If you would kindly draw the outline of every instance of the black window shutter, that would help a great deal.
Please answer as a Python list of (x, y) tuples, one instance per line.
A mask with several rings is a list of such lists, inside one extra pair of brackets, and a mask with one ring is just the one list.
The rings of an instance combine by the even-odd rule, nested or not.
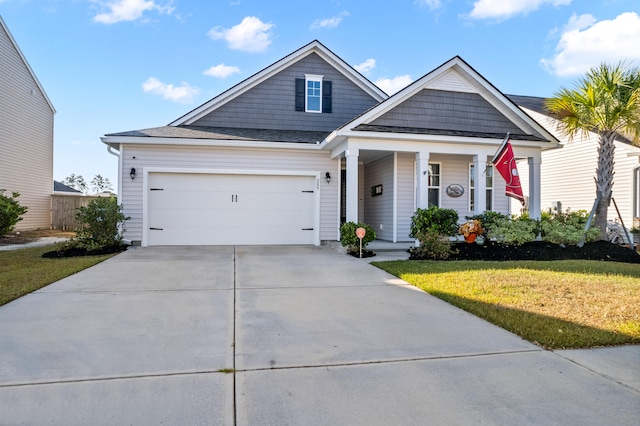
[(305, 111), (305, 79), (295, 78), (295, 111)]
[(322, 113), (332, 113), (332, 81), (323, 81), (322, 88)]

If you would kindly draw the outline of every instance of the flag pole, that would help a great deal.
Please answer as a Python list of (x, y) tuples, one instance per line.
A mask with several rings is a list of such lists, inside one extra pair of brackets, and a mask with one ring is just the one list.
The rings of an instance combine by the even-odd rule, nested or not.
[(494, 155), (492, 162), (495, 163), (495, 161), (504, 148), (508, 142), (510, 137), (510, 132), (507, 132), (505, 137), (502, 142), (499, 148)]

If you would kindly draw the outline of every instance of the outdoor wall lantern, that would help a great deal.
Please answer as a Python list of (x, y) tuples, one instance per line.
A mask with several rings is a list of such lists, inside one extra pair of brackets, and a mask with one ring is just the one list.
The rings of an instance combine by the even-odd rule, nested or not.
[(325, 179), (328, 185), (329, 183), (330, 185), (331, 177), (330, 172), (327, 171), (325, 175)]
[(130, 170), (130, 176), (132, 180), (134, 180), (136, 175), (136, 170), (133, 166)]

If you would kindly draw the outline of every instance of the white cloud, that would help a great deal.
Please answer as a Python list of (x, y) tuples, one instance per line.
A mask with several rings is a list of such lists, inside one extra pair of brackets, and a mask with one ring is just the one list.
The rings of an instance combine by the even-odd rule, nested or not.
[(218, 78), (225, 78), (235, 73), (240, 73), (240, 68), (233, 66), (228, 66), (223, 63), (218, 65), (210, 67), (210, 68), (204, 71), (204, 74), (210, 76)]
[(424, 5), (428, 6), (430, 10), (436, 10), (442, 7), (442, 1), (440, 0), (416, 0), (415, 4), (416, 3), (420, 5)]
[(154, 77), (149, 77), (142, 85), (144, 92), (160, 96), (164, 99), (180, 103), (191, 103), (200, 91), (197, 87), (192, 87), (186, 82), (181, 83), (181, 85), (177, 87), (171, 84), (164, 83)]
[(114, 0), (106, 2), (96, 1), (109, 10), (105, 13), (100, 13), (93, 17), (93, 21), (105, 24), (112, 24), (124, 21), (134, 21), (140, 19), (144, 12), (154, 10), (161, 14), (171, 14), (174, 9), (170, 2), (166, 5), (159, 5), (153, 0)]
[(269, 23), (263, 23), (258, 17), (248, 16), (243, 19), (241, 23), (229, 28), (214, 27), (207, 33), (211, 39), (216, 40), (223, 39), (228, 42), (229, 49), (246, 51), (251, 53), (262, 52), (270, 45), (273, 34), (270, 30), (276, 25)]
[(640, 60), (640, 16), (632, 11), (621, 14), (612, 20), (596, 21), (594, 17), (590, 15), (572, 16), (562, 31), (560, 39), (556, 47), (554, 57), (550, 59), (542, 59), (541, 62), (548, 71), (559, 76), (578, 76), (603, 62), (616, 64), (623, 59), (631, 62)]
[(409, 85), (414, 80), (408, 75), (403, 75), (392, 78), (380, 78), (374, 83), (386, 93), (391, 95), (395, 93)]
[(310, 29), (313, 30), (328, 28), (336, 28), (345, 17), (349, 16), (349, 12), (344, 11), (336, 16), (329, 18), (321, 20), (317, 20), (312, 23)]
[(556, 7), (570, 4), (572, 0), (511, 0), (507, 1), (501, 0), (478, 0), (474, 3), (472, 11), (466, 17), (477, 20), (486, 19), (491, 19), (504, 20), (520, 14), (526, 14), (536, 10), (545, 5), (550, 4)]
[(376, 60), (372, 58), (369, 58), (362, 63), (354, 66), (355, 69), (359, 72), (363, 74), (367, 74), (368, 73), (374, 68), (376, 64)]

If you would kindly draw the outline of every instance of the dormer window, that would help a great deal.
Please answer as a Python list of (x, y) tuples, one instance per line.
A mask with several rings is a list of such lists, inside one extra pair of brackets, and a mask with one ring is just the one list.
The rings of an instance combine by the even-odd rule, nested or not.
[(332, 99), (331, 97), (332, 85), (331, 81), (324, 80), (322, 75), (318, 75), (306, 74), (304, 79), (296, 79), (295, 83), (295, 110), (314, 113), (332, 113)]
[(321, 109), (322, 101), (322, 80), (323, 76), (313, 75), (306, 75), (305, 78), (306, 85), (305, 112), (315, 112), (319, 113), (323, 110)]

